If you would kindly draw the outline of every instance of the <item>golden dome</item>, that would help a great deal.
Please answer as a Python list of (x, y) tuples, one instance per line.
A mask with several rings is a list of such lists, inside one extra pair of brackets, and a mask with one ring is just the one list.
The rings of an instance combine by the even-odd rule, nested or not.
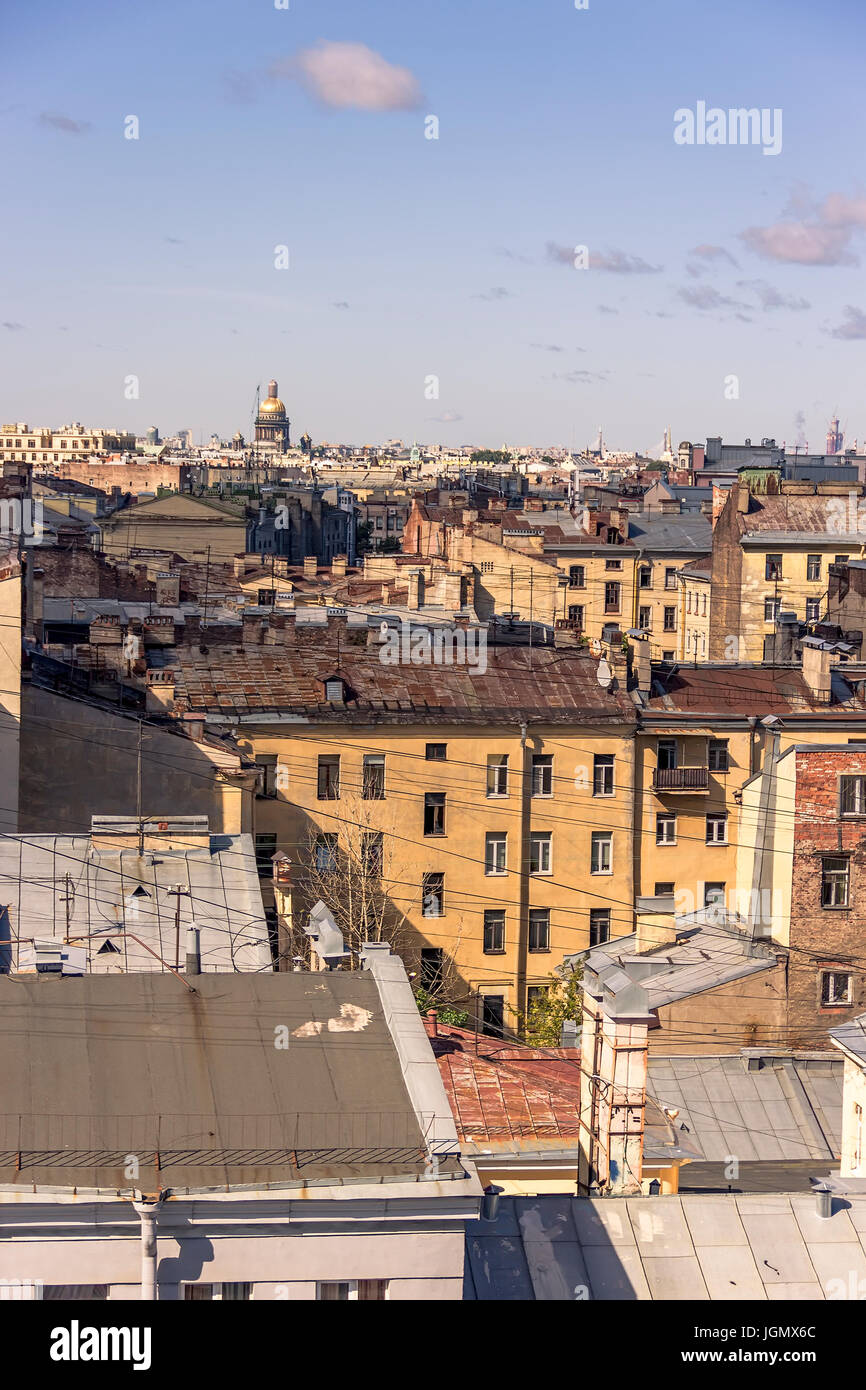
[(277, 383), (274, 379), (268, 383), (268, 396), (261, 402), (258, 415), (275, 418), (285, 418), (285, 408), (284, 404), (277, 395)]

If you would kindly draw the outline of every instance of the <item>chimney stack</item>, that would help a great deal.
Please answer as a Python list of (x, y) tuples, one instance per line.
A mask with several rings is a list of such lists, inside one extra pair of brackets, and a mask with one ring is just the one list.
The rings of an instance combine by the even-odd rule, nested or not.
[(821, 703), (829, 703), (831, 694), (831, 680), (830, 661), (832, 648), (818, 639), (804, 638), (802, 644), (802, 669), (804, 681), (813, 697)]
[(318, 562), (316, 556), (304, 556), (303, 569), (304, 577), (308, 579), (315, 579), (317, 574)]
[(337, 579), (345, 578), (348, 564), (348, 557), (344, 553), (334, 556), (331, 567), (332, 578)]
[(200, 930), (193, 925), (187, 928), (186, 947), (186, 975), (201, 975)]

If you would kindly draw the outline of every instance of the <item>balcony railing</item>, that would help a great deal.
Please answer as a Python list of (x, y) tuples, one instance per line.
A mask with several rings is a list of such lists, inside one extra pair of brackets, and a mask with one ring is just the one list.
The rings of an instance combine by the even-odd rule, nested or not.
[(693, 793), (707, 792), (709, 788), (709, 776), (707, 767), (685, 767), (683, 768), (656, 768), (653, 773), (653, 791), (666, 793), (670, 792)]

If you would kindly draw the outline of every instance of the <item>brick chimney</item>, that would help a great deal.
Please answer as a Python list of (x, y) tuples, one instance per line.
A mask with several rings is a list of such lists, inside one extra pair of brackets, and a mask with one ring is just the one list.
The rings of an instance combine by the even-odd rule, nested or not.
[(345, 578), (348, 564), (348, 558), (346, 554), (339, 554), (334, 557), (332, 562), (331, 569), (332, 578), (337, 579), (341, 579)]
[(262, 644), (264, 632), (264, 619), (262, 614), (244, 610), (241, 615), (242, 621), (242, 643), (244, 648), (255, 647)]
[(317, 574), (318, 562), (316, 556), (304, 556), (303, 569), (304, 577), (308, 579), (315, 579)]
[(720, 487), (715, 483), (712, 484), (712, 500), (711, 523), (712, 528), (714, 529), (728, 497), (728, 489)]
[(737, 509), (739, 513), (745, 514), (749, 512), (750, 498), (750, 490), (747, 483), (741, 481), (736, 484), (737, 494)]

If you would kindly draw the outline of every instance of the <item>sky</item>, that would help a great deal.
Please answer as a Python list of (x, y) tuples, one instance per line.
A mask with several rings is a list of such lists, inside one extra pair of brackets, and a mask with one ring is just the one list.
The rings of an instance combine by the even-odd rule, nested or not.
[[(292, 421), (292, 436), (360, 444), (396, 438), (448, 444), (585, 446), (602, 426), (608, 447), (657, 451), (667, 425), (678, 440), (773, 438), (822, 450), (829, 417), (838, 412), (849, 444), (866, 441), (863, 371), (866, 342), (866, 182), (862, 71), (866, 18), (862, 0), (577, 0), (393, 0), (44, 0), (3, 14), (4, 253), (0, 262), (0, 418), (38, 425), (84, 424), (250, 437), (257, 388), (275, 376)], [(735, 143), (715, 116), (711, 143), (697, 143), (700, 102), (709, 111), (746, 107), (768, 112), (764, 144)], [(683, 112), (695, 113), (695, 143), (677, 143), (688, 132)]]

